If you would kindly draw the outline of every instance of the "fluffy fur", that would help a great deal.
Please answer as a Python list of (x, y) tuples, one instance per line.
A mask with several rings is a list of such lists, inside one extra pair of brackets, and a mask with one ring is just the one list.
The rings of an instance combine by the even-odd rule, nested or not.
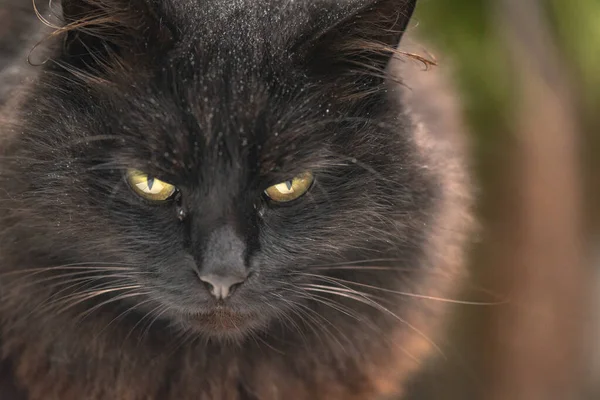
[[(4, 364), (15, 387), (30, 400), (111, 399), (370, 399), (401, 393), (402, 384), (432, 348), (443, 304), (426, 298), (450, 296), (462, 273), (464, 247), (470, 225), (469, 202), (456, 109), (433, 73), (422, 71), (395, 49), (409, 21), (416, 1), (400, 0), (326, 1), (224, 0), (63, 0), (62, 22), (48, 40), (49, 60), (32, 71), (5, 101), (0, 137), (0, 241), (1, 347)], [(214, 300), (196, 276), (209, 256), (228, 258), (234, 242), (243, 244), (243, 261), (251, 276), (224, 303)], [(124, 182), (126, 168), (138, 168), (179, 187), (176, 199), (161, 205), (145, 203)], [(317, 180), (307, 195), (287, 205), (275, 205), (263, 196), (265, 188), (309, 169)]]

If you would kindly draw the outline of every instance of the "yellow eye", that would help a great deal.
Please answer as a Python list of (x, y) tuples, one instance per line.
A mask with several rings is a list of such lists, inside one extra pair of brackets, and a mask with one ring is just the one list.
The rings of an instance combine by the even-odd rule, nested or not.
[(177, 191), (175, 186), (150, 176), (138, 170), (130, 169), (127, 174), (127, 180), (134, 192), (145, 199), (153, 201), (164, 201), (169, 199)]
[(309, 190), (314, 180), (313, 174), (308, 171), (297, 176), (290, 180), (271, 186), (265, 190), (265, 194), (272, 200), (276, 202), (288, 202), (297, 199)]

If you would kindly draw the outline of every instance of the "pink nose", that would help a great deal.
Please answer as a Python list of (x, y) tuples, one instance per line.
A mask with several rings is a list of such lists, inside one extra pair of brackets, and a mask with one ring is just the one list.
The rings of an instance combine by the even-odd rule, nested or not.
[(217, 299), (224, 299), (230, 296), (233, 292), (238, 287), (246, 280), (246, 276), (238, 275), (229, 275), (223, 276), (212, 274), (208, 274), (204, 275), (200, 275), (199, 278), (205, 285), (211, 294)]

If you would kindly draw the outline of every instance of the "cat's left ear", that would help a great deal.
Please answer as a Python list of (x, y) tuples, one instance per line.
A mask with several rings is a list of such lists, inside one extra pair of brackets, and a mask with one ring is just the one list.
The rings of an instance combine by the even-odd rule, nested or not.
[(365, 79), (370, 75), (371, 79), (364, 83), (368, 85), (377, 85), (381, 80), (381, 75), (394, 54), (407, 27), (416, 5), (417, 0), (365, 0), (360, 2), (361, 6), (349, 13), (342, 13), (344, 17), (312, 33), (310, 38), (300, 45), (298, 51), (312, 70), (318, 73), (342, 75), (362, 74)]
[(145, 0), (62, 0), (61, 4), (64, 26), (61, 30), (64, 34), (64, 42), (61, 53), (61, 61), (66, 61), (64, 64), (90, 74), (100, 73), (107, 68), (111, 68), (111, 63), (120, 63), (126, 58), (141, 54), (145, 54), (151, 49), (158, 48), (157, 43), (164, 42), (170, 38), (170, 31), (156, 14), (152, 6), (155, 3)]

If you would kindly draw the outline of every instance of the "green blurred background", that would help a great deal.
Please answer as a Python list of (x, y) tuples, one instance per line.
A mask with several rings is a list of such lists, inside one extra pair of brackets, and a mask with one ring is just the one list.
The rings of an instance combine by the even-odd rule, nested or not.
[[(562, 63), (561, 70), (572, 94), (573, 117), (576, 121), (576, 165), (581, 181), (581, 275), (564, 277), (583, 280), (581, 298), (572, 304), (583, 304), (585, 309), (572, 311), (581, 316), (578, 327), (583, 333), (575, 347), (582, 352), (551, 370), (544, 376), (520, 381), (521, 387), (508, 397), (498, 383), (515, 386), (518, 378), (511, 380), (510, 352), (515, 350), (493, 334), (507, 321), (507, 311), (501, 307), (459, 306), (453, 321), (450, 339), (441, 345), (445, 356), (436, 358), (415, 383), (410, 399), (491, 399), (516, 398), (536, 400), (563, 399), (600, 399), (600, 372), (593, 368), (598, 365), (600, 336), (595, 328), (599, 302), (593, 300), (596, 293), (600, 293), (600, 285), (596, 285), (600, 263), (597, 256), (600, 245), (600, 98), (600, 0), (542, 0), (535, 2), (542, 7), (547, 29)], [(483, 228), (482, 238), (475, 247), (471, 267), (472, 277), (463, 296), (468, 299), (476, 292), (472, 288), (484, 289), (501, 295), (511, 292), (511, 280), (499, 273), (498, 269), (511, 270), (511, 257), (505, 254), (511, 245), (510, 236), (519, 228), (510, 227), (513, 210), (519, 207), (520, 198), (514, 194), (520, 174), (515, 158), (528, 156), (519, 152), (519, 126), (514, 120), (523, 113), (519, 96), (523, 93), (510, 43), (506, 39), (506, 19), (500, 15), (499, 0), (421, 0), (417, 8), (416, 21), (418, 32), (429, 41), (439, 62), (437, 68), (453, 66), (473, 139), (474, 161), (479, 187), (478, 211)], [(537, 348), (531, 352), (531, 357), (540, 359), (538, 364), (546, 363)], [(552, 386), (566, 375), (573, 376), (561, 386)], [(527, 271), (514, 271), (516, 282)], [(530, 340), (544, 342), (544, 334)], [(502, 366), (495, 365), (498, 354), (502, 360)], [(515, 366), (515, 370), (522, 375), (523, 367)], [(530, 349), (524, 345), (520, 350), (526, 354)], [(519, 354), (514, 358), (527, 359), (527, 355)], [(532, 359), (531, 364), (534, 370), (536, 362)], [(557, 310), (556, 319), (562, 317)], [(522, 287), (514, 290), (528, 290)]]
[[(499, 34), (493, 6), (495, 0), (421, 0), (417, 9), (416, 19), (420, 25), (419, 30), (440, 51), (451, 57), (458, 79), (468, 119), (473, 129), (481, 184), (485, 186), (484, 195), (493, 191), (493, 181), (502, 166), (501, 151), (510, 139), (510, 134), (515, 92), (510, 66), (507, 61), (507, 49)], [(593, 136), (592, 132), (600, 132), (600, 0), (546, 0), (540, 2), (545, 5), (548, 20), (556, 42), (560, 47), (573, 81), (582, 97), (580, 117), (584, 128), (586, 145), (581, 146), (589, 152), (582, 155), (586, 171), (592, 171), (592, 165), (599, 167), (598, 161), (593, 159), (593, 149), (599, 151), (600, 133)], [(597, 194), (600, 179), (586, 182), (593, 186)], [(590, 211), (597, 217), (600, 206)]]

